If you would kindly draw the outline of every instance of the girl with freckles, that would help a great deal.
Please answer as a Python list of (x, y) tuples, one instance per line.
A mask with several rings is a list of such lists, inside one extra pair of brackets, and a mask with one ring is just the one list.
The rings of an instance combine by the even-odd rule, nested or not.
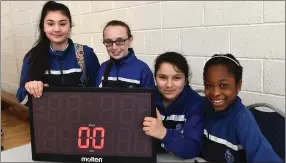
[(143, 131), (148, 135), (157, 139), (158, 140), (157, 149), (158, 153), (165, 152), (171, 153), (184, 159), (190, 159), (199, 156), (202, 145), (203, 119), (201, 105), (202, 97), (192, 89), (189, 85), (188, 79), (189, 75), (189, 67), (186, 59), (180, 54), (173, 52), (167, 52), (157, 57), (155, 64), (155, 72), (154, 74), (157, 85), (156, 103), (157, 109), (157, 118), (149, 117), (145, 117), (143, 124)]

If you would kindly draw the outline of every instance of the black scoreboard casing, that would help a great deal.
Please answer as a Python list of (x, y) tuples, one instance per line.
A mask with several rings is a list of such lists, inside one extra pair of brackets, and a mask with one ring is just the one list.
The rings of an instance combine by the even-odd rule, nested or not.
[(29, 114), (31, 135), (32, 157), (34, 161), (74, 162), (80, 162), (127, 163), (154, 163), (157, 161), (156, 156), (155, 139), (146, 135), (143, 130), (143, 121), (146, 116), (156, 117), (155, 89), (143, 88), (54, 88), (44, 88), (44, 94), (39, 98), (35, 98), (29, 95)]

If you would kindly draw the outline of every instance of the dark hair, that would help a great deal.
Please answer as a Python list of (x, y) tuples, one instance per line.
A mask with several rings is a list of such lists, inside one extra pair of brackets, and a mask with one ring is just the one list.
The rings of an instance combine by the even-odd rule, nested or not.
[[(104, 32), (107, 27), (112, 26), (121, 26), (126, 28), (128, 37), (129, 38), (133, 37), (131, 33), (131, 31), (128, 25), (124, 22), (117, 20), (112, 20), (108, 22), (105, 26), (103, 30), (103, 39), (104, 37)], [(110, 58), (110, 59), (107, 63), (106, 68), (104, 72), (104, 78), (102, 82), (102, 87), (105, 87), (107, 83), (109, 74), (111, 70), (113, 62), (112, 58)]]
[(49, 2), (45, 3), (42, 9), (38, 27), (39, 32), (39, 36), (37, 41), (35, 43), (31, 50), (26, 54), (24, 60), (31, 52), (31, 56), (28, 62), (30, 65), (29, 73), (30, 75), (30, 80), (38, 80), (42, 81), (44, 76), (45, 71), (50, 69), (50, 55), (49, 51), (50, 41), (47, 37), (44, 31), (44, 20), (46, 16), (49, 11), (61, 11), (63, 15), (67, 16), (70, 22), (71, 27), (72, 25), (72, 21), (70, 12), (68, 8), (68, 7), (63, 4), (52, 1), (47, 1)]
[(155, 71), (154, 76), (156, 77), (158, 71), (162, 63), (168, 63), (172, 64), (178, 68), (179, 70), (183, 72), (185, 76), (186, 84), (189, 85), (189, 80), (188, 82), (189, 74), (189, 66), (187, 61), (185, 57), (181, 54), (174, 52), (165, 52), (157, 57), (155, 61)]
[(218, 65), (223, 65), (227, 67), (229, 73), (231, 73), (234, 77), (237, 85), (242, 79), (242, 76), (243, 68), (240, 64), (238, 60), (231, 54), (216, 54), (212, 56), (212, 58), (207, 61), (204, 68), (203, 77), (205, 81), (206, 77), (206, 74), (208, 70), (211, 66)]

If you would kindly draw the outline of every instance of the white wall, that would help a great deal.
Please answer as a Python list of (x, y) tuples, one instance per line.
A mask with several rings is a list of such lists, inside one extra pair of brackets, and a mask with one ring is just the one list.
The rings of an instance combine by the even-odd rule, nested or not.
[[(281, 1), (274, 2), (254, 1), (239, 1), (235, 2), (227, 1), (164, 1), (82, 1), (60, 1), (70, 8), (74, 25), (72, 37), (75, 41), (86, 44), (93, 47), (101, 62), (105, 60), (108, 56), (102, 42), (102, 30), (106, 22), (113, 19), (123, 20), (130, 25), (134, 38), (134, 48), (137, 56), (147, 62), (152, 69), (155, 57), (160, 53), (171, 50), (180, 52), (186, 56), (192, 69), (193, 75), (191, 81), (193, 88), (203, 88), (202, 72), (204, 64), (214, 53), (232, 53), (237, 57), (244, 67), (243, 82), (243, 90), (240, 94), (246, 104), (257, 102), (268, 102), (278, 107), (285, 113), (285, 2)], [(18, 85), (23, 56), (32, 46), (36, 37), (36, 27), (43, 1), (1, 1), (1, 88), (15, 94)]]

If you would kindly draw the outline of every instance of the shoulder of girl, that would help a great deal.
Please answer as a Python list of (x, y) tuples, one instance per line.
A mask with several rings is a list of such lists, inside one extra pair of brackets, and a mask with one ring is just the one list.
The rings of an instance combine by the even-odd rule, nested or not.
[(250, 111), (249, 110), (248, 111), (246, 107), (242, 106), (241, 107), (236, 114), (236, 119), (237, 123), (242, 124), (244, 124), (249, 125), (252, 121), (256, 121), (255, 120)]
[(30, 51), (26, 56), (24, 56), (23, 60), (25, 64), (26, 62), (26, 65), (31, 57), (32, 53)]
[(83, 50), (86, 52), (90, 52), (94, 49), (92, 48), (87, 45), (81, 45), (83, 46)]
[(201, 112), (203, 107), (202, 108), (203, 104), (202, 101), (192, 101), (192, 102), (189, 100), (187, 101), (188, 105), (187, 103), (188, 110), (187, 108), (188, 112), (192, 113)]
[(107, 64), (108, 60), (103, 62), (102, 62), (100, 66), (100, 69), (105, 69), (105, 68)]
[(147, 63), (140, 59), (136, 57), (135, 62), (137, 64), (143, 65), (141, 66), (143, 67), (146, 68), (144, 67), (149, 67)]

